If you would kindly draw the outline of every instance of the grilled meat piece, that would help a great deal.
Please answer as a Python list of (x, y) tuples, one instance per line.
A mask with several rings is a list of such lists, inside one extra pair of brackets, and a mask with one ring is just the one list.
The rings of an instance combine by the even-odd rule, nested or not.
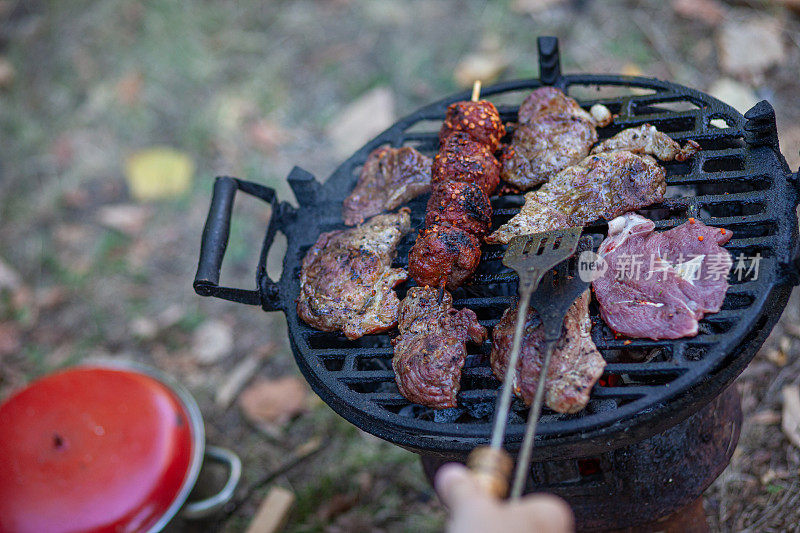
[(443, 283), (450, 291), (459, 286), (472, 275), (480, 261), (480, 241), (475, 235), (457, 227), (447, 224), (437, 224), (420, 231), (416, 241), (409, 254), (409, 274), (420, 286), (440, 287)]
[(515, 236), (587, 224), (598, 219), (610, 220), (624, 213), (661, 201), (666, 191), (665, 170), (650, 156), (642, 156), (625, 151), (616, 151), (587, 156), (580, 164), (566, 168), (539, 189), (525, 194), (525, 203), (520, 212), (486, 238), (487, 242), (505, 244)]
[(672, 339), (697, 335), (698, 322), (705, 314), (719, 312), (728, 287), (727, 277), (733, 262), (730, 255), (722, 246), (732, 238), (732, 231), (708, 226), (693, 219), (677, 227), (660, 233), (654, 232), (655, 223), (632, 212), (610, 221), (608, 236), (597, 250), (608, 268), (593, 284), (602, 318), (616, 332), (629, 336), (656, 339)]
[(499, 184), (500, 164), (487, 145), (476, 141), (465, 132), (454, 132), (444, 139), (441, 144), (440, 150), (434, 158), (431, 171), (431, 181), (433, 185), (444, 182), (451, 181), (474, 183), (480, 186), (484, 193), (489, 196)]
[(461, 373), (466, 357), (466, 342), (482, 343), (487, 337), (486, 329), (478, 323), (475, 313), (468, 309), (457, 310), (452, 308), (452, 297), (446, 290), (439, 303), (439, 292), (436, 288), (412, 287), (400, 305), (398, 326), (400, 334), (394, 341), (394, 355), (392, 361), (396, 382), (402, 395), (412, 402), (439, 409), (456, 406), (456, 397), (459, 390)]
[(592, 124), (584, 119), (547, 117), (528, 125), (521, 125), (514, 133), (512, 143), (505, 148), (500, 158), (502, 163), (501, 178), (519, 190), (527, 190), (547, 181), (554, 175), (568, 166), (578, 163), (589, 154), (589, 149), (597, 140), (597, 132)]
[(685, 161), (701, 149), (699, 144), (690, 139), (682, 149), (679, 144), (666, 134), (657, 130), (653, 125), (645, 124), (638, 127), (623, 130), (614, 136), (600, 143), (592, 149), (592, 154), (621, 150), (626, 150), (634, 153), (651, 155), (662, 161)]
[(409, 147), (394, 148), (390, 147), (380, 147), (371, 152), (364, 164), (357, 185), (345, 200), (343, 206), (343, 218), (346, 225), (354, 225), (362, 223), (365, 219), (384, 211), (390, 211), (418, 196), (430, 192), (430, 184), (432, 159)]
[(458, 131), (466, 133), (474, 140), (487, 146), (491, 153), (496, 151), (502, 138), (505, 134), (505, 128), (496, 107), (490, 102), (482, 100), (477, 102), (469, 101), (461, 101), (450, 105), (447, 110), (444, 122), (440, 130), (440, 142), (444, 143), (451, 134)]
[(301, 290), (297, 305), (297, 311), (300, 318), (313, 327), (325, 331), (343, 331), (349, 340), (356, 339), (366, 334), (383, 332), (396, 326), (399, 300), (392, 288), (408, 278), (405, 270), (389, 267), (396, 253), (396, 245), (410, 229), (410, 211), (405, 208), (396, 213), (375, 216), (364, 224), (354, 228), (323, 233), (307, 253), (302, 262), (302, 269), (300, 278)]
[(559, 171), (580, 161), (587, 156), (592, 145), (597, 142), (596, 127), (609, 124), (613, 115), (602, 105), (596, 104), (589, 113), (582, 109), (576, 100), (564, 94), (561, 90), (550, 87), (542, 87), (532, 92), (520, 106), (518, 117), (520, 125), (514, 133), (511, 144), (505, 149), (501, 159), (502, 163), (501, 178), (520, 190), (527, 190), (547, 181)]
[(492, 210), (490, 202), (478, 185), (472, 183), (456, 182), (444, 182), (436, 184), (427, 205), (427, 212), (425, 220), (426, 227), (445, 224), (457, 227), (469, 233), (479, 236), (485, 235), (490, 230)]
[[(591, 322), (589, 316), (590, 291), (586, 290), (569, 309), (565, 317), (561, 335), (553, 352), (545, 384), (545, 405), (556, 412), (565, 413), (574, 413), (583, 409), (588, 402), (591, 389), (600, 377), (606, 364), (591, 338)], [(534, 308), (528, 307), (521, 351), (514, 383), (514, 391), (528, 406), (532, 403), (540, 375), (545, 341), (541, 320)], [(518, 303), (506, 310), (492, 332), (491, 366), (498, 379), (503, 380), (507, 369), (512, 346), (518, 307)]]
[(610, 124), (613, 118), (609, 110), (604, 106), (596, 103), (589, 112), (582, 109), (576, 100), (568, 96), (562, 90), (552, 87), (542, 87), (535, 90), (523, 101), (518, 111), (518, 123), (523, 124), (532, 124), (546, 117), (567, 119), (572, 118), (582, 119), (598, 127), (602, 127)]

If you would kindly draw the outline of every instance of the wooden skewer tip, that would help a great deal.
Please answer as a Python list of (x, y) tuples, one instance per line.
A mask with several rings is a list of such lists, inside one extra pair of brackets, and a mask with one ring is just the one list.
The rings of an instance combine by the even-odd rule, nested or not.
[(476, 102), (479, 100), (481, 89), (481, 81), (479, 80), (475, 80), (473, 86), (471, 101)]

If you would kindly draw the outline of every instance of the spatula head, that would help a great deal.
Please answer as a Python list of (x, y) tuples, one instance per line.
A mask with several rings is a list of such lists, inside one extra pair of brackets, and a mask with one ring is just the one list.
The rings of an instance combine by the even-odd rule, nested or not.
[(510, 241), (503, 258), (503, 264), (517, 272), (521, 282), (530, 282), (531, 277), (540, 278), (542, 274), (572, 255), (576, 250), (583, 227), (573, 227), (534, 234), (515, 237)]
[(579, 274), (577, 264), (581, 252), (593, 249), (592, 237), (586, 236), (580, 239), (578, 246), (574, 255), (548, 271), (543, 275), (531, 299), (531, 306), (536, 309), (542, 321), (544, 327), (546, 340), (555, 339), (560, 337), (563, 322), (567, 311), (579, 296), (584, 293), (589, 286), (589, 281), (585, 281)]

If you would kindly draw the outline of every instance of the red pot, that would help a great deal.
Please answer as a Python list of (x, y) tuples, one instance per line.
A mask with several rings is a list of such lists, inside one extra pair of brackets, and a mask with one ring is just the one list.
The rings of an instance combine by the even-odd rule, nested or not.
[[(184, 515), (195, 519), (217, 510), (231, 498), (241, 473), (241, 463), (236, 455), (227, 450), (205, 446), (204, 427), (198, 406), (190, 394), (178, 383), (154, 369), (132, 363), (105, 363), (97, 365), (77, 367), (41, 378), (10, 397), (0, 407), (0, 532), (123, 531), (160, 531), (182, 507)], [(204, 455), (211, 460), (228, 464), (229, 481), (219, 493), (205, 500), (186, 503), (201, 468)]]

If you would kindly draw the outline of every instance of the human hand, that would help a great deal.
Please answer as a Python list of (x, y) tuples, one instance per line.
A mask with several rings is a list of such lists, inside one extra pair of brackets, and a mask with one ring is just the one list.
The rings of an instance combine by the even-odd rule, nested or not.
[(568, 505), (558, 497), (547, 494), (537, 494), (526, 496), (515, 502), (499, 500), (485, 493), (477, 483), (467, 468), (457, 463), (448, 463), (440, 468), (435, 479), (435, 487), (440, 497), (449, 508), (451, 513), (447, 529), (448, 533), (484, 533), (490, 531), (501, 531), (549, 533), (566, 533), (574, 530), (572, 513)]

